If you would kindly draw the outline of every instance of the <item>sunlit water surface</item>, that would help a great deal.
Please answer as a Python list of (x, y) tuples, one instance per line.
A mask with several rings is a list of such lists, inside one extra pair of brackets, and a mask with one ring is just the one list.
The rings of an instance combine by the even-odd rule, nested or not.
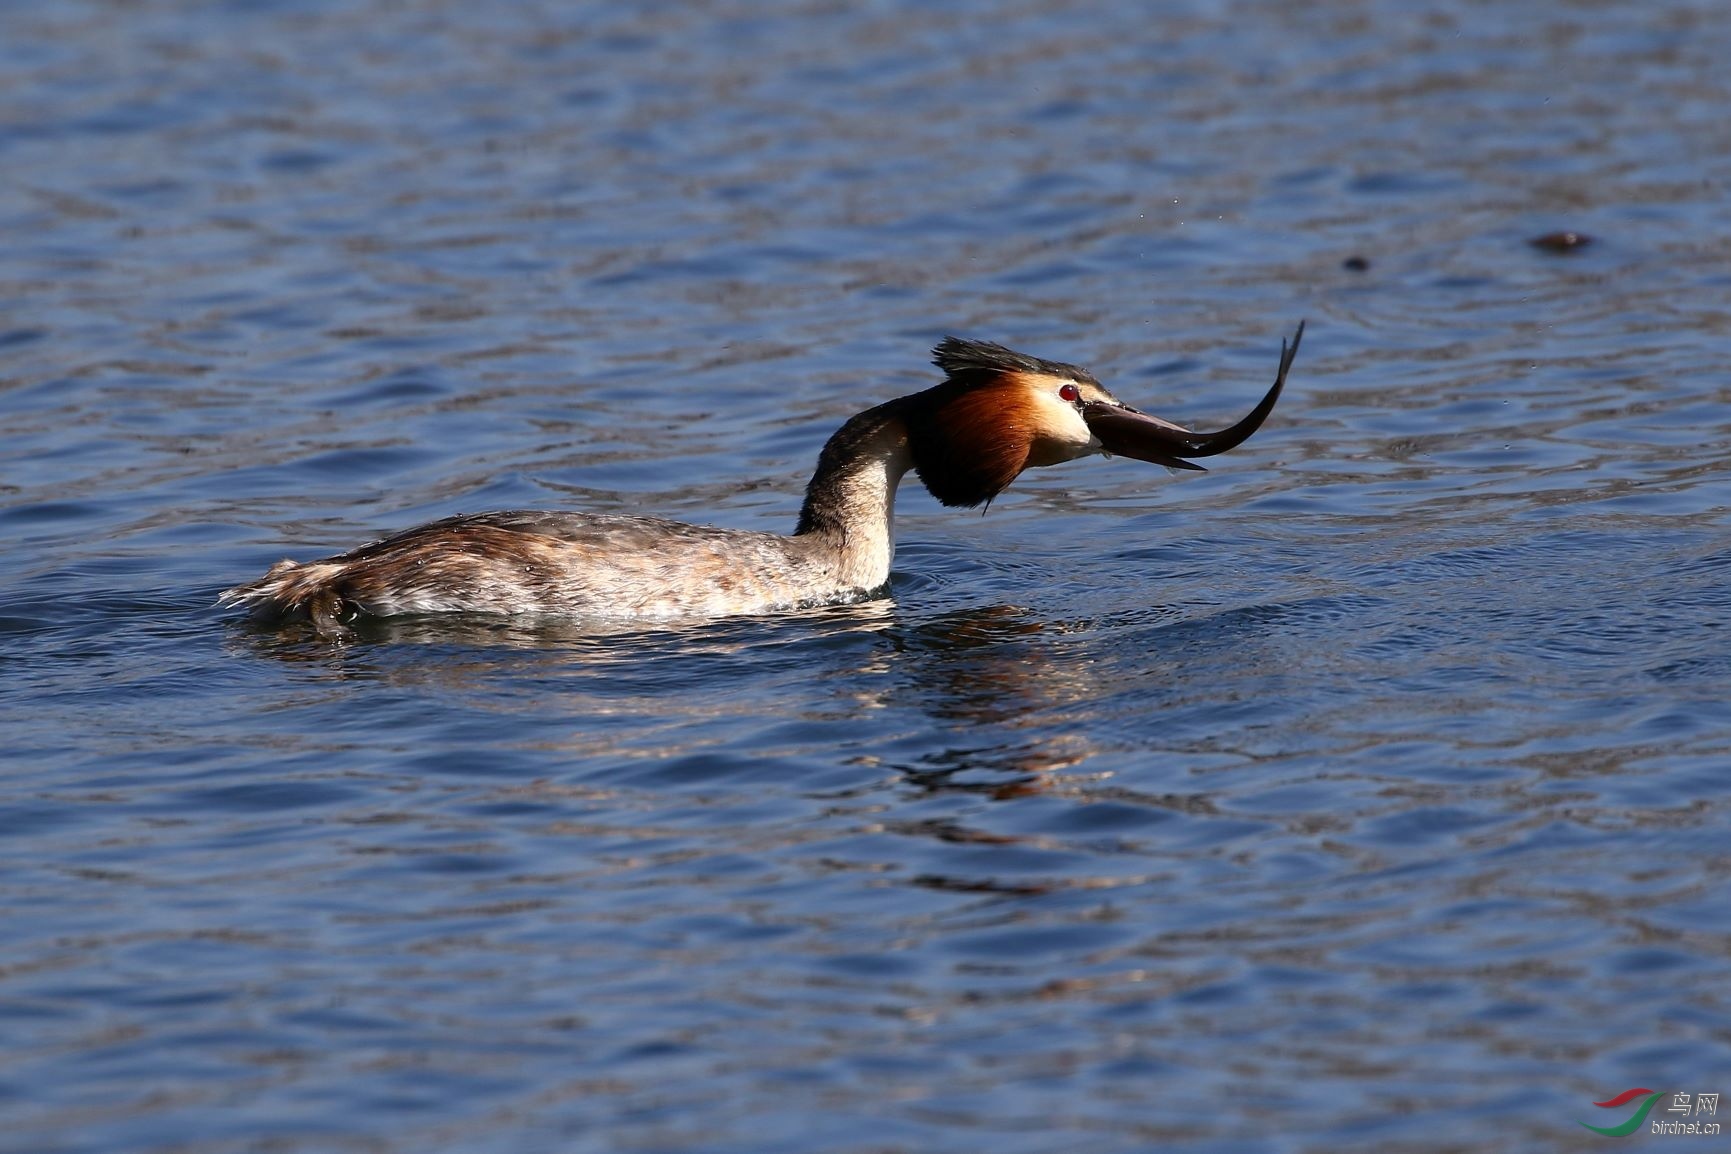
[[(11, 6), (0, 20), (0, 705), (6, 759), (0, 810), (0, 1148), (36, 1151), (997, 1151), (1577, 1150), (1628, 1113), (1591, 1105), (1630, 1087), (1731, 1092), (1731, 646), (1731, 245), (1726, 241), (1731, 29), (1719, 4), (1252, 3), (468, 6), (407, 2)], [(1088, 364), (1130, 402), (1207, 426), (1245, 411), (1300, 317), (1311, 325), (1286, 398), (1263, 433), (1198, 476), (1092, 460), (1029, 476), (981, 517), (905, 490), (890, 597), (778, 618), (633, 628), (564, 621), (382, 622), (345, 647), (247, 626), (211, 606), (222, 586), (440, 514), (524, 505), (646, 512), (784, 530), (823, 437), (850, 412), (931, 381), (926, 350), (949, 331)], [(1567, 254), (1526, 243), (1561, 228), (1595, 240)]]

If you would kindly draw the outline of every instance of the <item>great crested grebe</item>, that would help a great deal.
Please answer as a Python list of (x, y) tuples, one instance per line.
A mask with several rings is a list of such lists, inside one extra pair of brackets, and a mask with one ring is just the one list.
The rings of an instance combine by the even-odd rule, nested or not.
[(1200, 470), (1190, 459), (1218, 454), (1241, 444), (1259, 427), (1277, 402), (1304, 331), (1303, 323), (1282, 350), (1274, 384), (1247, 417), (1218, 433), (1195, 433), (1122, 404), (1083, 368), (1020, 354), (997, 344), (948, 337), (934, 349), (934, 362), (947, 376), (939, 385), (874, 406), (852, 417), (824, 444), (793, 535), (731, 530), (630, 515), (545, 511), (502, 511), (455, 516), (422, 525), (338, 555), (305, 563), (284, 559), (258, 580), (224, 591), (220, 604), (248, 606), (264, 618), (309, 619), (321, 637), (342, 638), (355, 617), (448, 612), (660, 617), (744, 614), (863, 599), (887, 584), (893, 553), (893, 502), (899, 482), (910, 467), (941, 504), (975, 507), (1001, 493), (1022, 471), (1098, 453), (1123, 456), (1174, 468)]

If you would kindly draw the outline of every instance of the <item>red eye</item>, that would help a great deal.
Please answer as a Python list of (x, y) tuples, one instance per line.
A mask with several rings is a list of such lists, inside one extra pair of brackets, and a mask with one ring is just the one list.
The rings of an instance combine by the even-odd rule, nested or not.
[(1073, 383), (1064, 383), (1059, 390), (1059, 395), (1061, 399), (1072, 404), (1080, 401), (1081, 397), (1079, 387)]

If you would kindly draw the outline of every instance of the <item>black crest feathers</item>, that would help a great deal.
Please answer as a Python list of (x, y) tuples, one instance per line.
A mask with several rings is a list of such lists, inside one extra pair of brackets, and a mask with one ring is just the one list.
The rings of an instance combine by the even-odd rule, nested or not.
[(933, 350), (933, 363), (954, 380), (1007, 373), (1028, 373), (1099, 384), (1091, 373), (1076, 365), (1046, 360), (1017, 352), (995, 342), (979, 341), (947, 336)]

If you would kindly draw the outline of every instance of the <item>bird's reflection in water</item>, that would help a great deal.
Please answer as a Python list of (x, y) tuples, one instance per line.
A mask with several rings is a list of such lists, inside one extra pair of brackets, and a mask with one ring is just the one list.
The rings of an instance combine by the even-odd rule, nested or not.
[(876, 631), (891, 622), (894, 604), (884, 599), (759, 617), (638, 620), (530, 615), (497, 616), (449, 614), (358, 619), (349, 626), (354, 636), (348, 644), (334, 645), (310, 627), (297, 623), (257, 625), (245, 620), (229, 623), (231, 645), (274, 660), (320, 666), (336, 676), (376, 676), (387, 672), (411, 678), (435, 677), (457, 689), (492, 675), (519, 675), (538, 666), (567, 670), (635, 666), (683, 656), (691, 659), (743, 655), (752, 650)]
[[(642, 786), (638, 771), (646, 765), (717, 754), (717, 781), (751, 760), (770, 767), (774, 759), (752, 747), (765, 729), (788, 721), (823, 722), (823, 700), (814, 701), (813, 682), (848, 685), (858, 670), (871, 665), (895, 606), (883, 599), (765, 617), (637, 622), (554, 617), (446, 615), (359, 620), (348, 644), (334, 645), (306, 625), (259, 628), (240, 621), (230, 625), (229, 643), (234, 649), (295, 666), (315, 687), (347, 682), (377, 682), (438, 705), (484, 729), (488, 714), (510, 714), (514, 722), (489, 738), (499, 746), (529, 745), (566, 754), (576, 774)], [(684, 780), (701, 779), (702, 763), (683, 768)]]
[[(1150, 790), (1116, 780), (1128, 751), (1112, 743), (1114, 703), (1109, 692), (1116, 661), (1101, 649), (1101, 632), (1091, 620), (1054, 617), (1012, 605), (994, 605), (915, 622), (899, 621), (883, 632), (896, 655), (897, 695), (917, 700), (942, 737), (933, 737), (912, 759), (894, 764), (900, 801), (885, 807), (884, 832), (924, 842), (933, 849), (921, 855), (932, 865), (907, 879), (920, 888), (991, 897), (1021, 898), (1060, 891), (1107, 889), (1140, 884), (1150, 875), (1148, 831), (1164, 827), (1169, 814), (1207, 820), (1219, 811), (1207, 792)], [(1181, 615), (1159, 606), (1125, 612), (1123, 626), (1171, 622)], [(1026, 815), (1015, 802), (1036, 797), (1062, 803), (1063, 823), (1056, 829), (1046, 822), (1059, 811), (1048, 805)], [(1178, 663), (1144, 648), (1138, 653), (1138, 668)], [(1083, 857), (1104, 867), (1075, 871)], [(1090, 847), (1085, 855), (1077, 853), (1078, 838)]]
[[(721, 742), (739, 745), (739, 720), (801, 719), (816, 724), (829, 747), (787, 751), (801, 756), (839, 755), (865, 770), (851, 785), (819, 791), (838, 800), (868, 796), (888, 785), (929, 794), (962, 793), (1002, 800), (1037, 794), (1094, 795), (1109, 788), (1110, 771), (1081, 771), (1107, 746), (1093, 735), (1112, 731), (1101, 712), (1101, 673), (1093, 623), (1054, 618), (1018, 605), (996, 604), (923, 618), (903, 614), (890, 598), (774, 616), (647, 623), (552, 617), (431, 616), (356, 621), (354, 642), (335, 647), (308, 627), (230, 625), (230, 644), (253, 654), (313, 670), (316, 681), (373, 681), (460, 698), (463, 708), (556, 716), (568, 726), (557, 744), (581, 756), (680, 757)], [(1193, 808), (1197, 800), (1160, 797), (1153, 804)], [(887, 752), (897, 744), (917, 750), (905, 760)], [(592, 733), (584, 718), (615, 722)], [(627, 735), (616, 722), (635, 723)]]
[[(1086, 649), (1063, 647), (1062, 627), (1023, 607), (1001, 604), (953, 613), (915, 623), (891, 626), (884, 635), (898, 656), (897, 668), (913, 699), (950, 739), (899, 769), (907, 783), (926, 791), (958, 790), (1005, 798), (1047, 790), (1056, 775), (1084, 763), (1095, 750), (1084, 729), (1074, 724), (1073, 708), (1091, 698)], [(995, 740), (977, 744), (966, 741), (968, 733), (990, 734)]]
[[(1114, 826), (1093, 826), (1084, 815), (1067, 832), (1051, 832), (1014, 802), (1041, 797), (1083, 810), (1097, 801), (1140, 810), (1207, 816), (1215, 807), (1207, 794), (1150, 792), (1116, 781), (1125, 751), (1111, 743), (1113, 699), (1102, 690), (1115, 664), (1094, 623), (1004, 603), (919, 618), (883, 600), (774, 617), (643, 624), (528, 618), (435, 617), (365, 620), (351, 645), (333, 646), (308, 628), (233, 629), (233, 644), (314, 671), (314, 683), (379, 681), (473, 721), (456, 739), (503, 752), (513, 746), (558, 751), (570, 768), (540, 783), (549, 790), (602, 789), (653, 828), (672, 788), (694, 787), (717, 812), (775, 795), (823, 804), (834, 832), (919, 846), (924, 865), (901, 872), (901, 882), (924, 889), (1009, 898), (1131, 884), (1146, 873), (1146, 847)], [(741, 849), (771, 854), (785, 837), (811, 837), (810, 829), (745, 821), (737, 832)], [(1112, 869), (1073, 874), (1078, 836)], [(492, 712), (513, 715), (509, 728), (489, 728)]]

